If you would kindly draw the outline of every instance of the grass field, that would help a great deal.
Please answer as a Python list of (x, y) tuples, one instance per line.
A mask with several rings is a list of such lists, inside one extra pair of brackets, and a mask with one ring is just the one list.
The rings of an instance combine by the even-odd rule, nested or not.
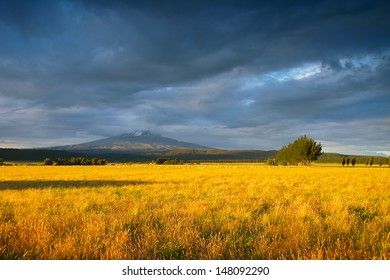
[(269, 167), (253, 164), (226, 164), (210, 165), (159, 166), (155, 165), (79, 166), (8, 166), (0, 167), (0, 259), (390, 259), (390, 168), (336, 167)]

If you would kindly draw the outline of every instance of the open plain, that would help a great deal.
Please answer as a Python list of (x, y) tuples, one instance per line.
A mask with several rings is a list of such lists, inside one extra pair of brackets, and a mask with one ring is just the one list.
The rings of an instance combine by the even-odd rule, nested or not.
[(390, 168), (321, 166), (303, 167), (270, 167), (259, 164), (208, 164), (172, 166), (145, 164), (107, 166), (0, 166), (0, 259), (237, 259), (390, 259)]

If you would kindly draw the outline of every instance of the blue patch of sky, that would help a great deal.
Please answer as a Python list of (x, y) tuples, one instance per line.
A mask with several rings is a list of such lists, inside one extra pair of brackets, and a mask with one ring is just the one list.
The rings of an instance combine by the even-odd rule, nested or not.
[[(256, 76), (254, 75), (246, 77), (244, 83), (242, 87), (243, 90), (261, 87), (265, 86), (267, 83), (278, 82), (286, 82), (292, 80), (302, 80), (308, 78), (313, 77), (323, 71), (322, 62), (317, 62), (313, 63), (306, 63), (298, 67), (276, 71), (270, 72), (260, 76)], [(340, 66), (345, 69), (352, 68), (357, 68), (365, 66), (375, 67), (379, 65), (382, 61), (382, 57), (390, 55), (390, 49), (378, 55), (366, 55), (357, 57), (349, 58), (343, 58), (339, 59)]]
[(243, 90), (261, 87), (265, 85), (270, 82), (285, 82), (291, 80), (299, 80), (311, 77), (321, 72), (321, 63), (307, 63), (299, 67), (277, 71), (267, 73), (263, 75), (259, 76), (251, 75), (253, 76), (246, 77), (244, 83), (242, 87)]
[(299, 80), (310, 77), (317, 74), (321, 72), (321, 64), (319, 63), (307, 63), (303, 65), (302, 66), (290, 69), (280, 71), (272, 72), (266, 75), (266, 79), (271, 80), (275, 80), (279, 82), (283, 82), (291, 80)]

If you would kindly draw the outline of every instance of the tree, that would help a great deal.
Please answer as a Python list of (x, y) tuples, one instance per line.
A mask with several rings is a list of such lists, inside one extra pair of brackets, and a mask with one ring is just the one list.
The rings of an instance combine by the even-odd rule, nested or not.
[(354, 166), (355, 166), (356, 162), (356, 158), (354, 156), (351, 160), (351, 165)]
[(343, 158), (342, 161), (342, 166), (345, 166), (346, 162), (345, 158)]
[(349, 165), (350, 161), (350, 159), (348, 157), (346, 161), (347, 167)]
[(164, 164), (165, 160), (166, 161), (170, 159), (162, 158), (157, 158), (155, 162), (155, 164), (161, 165), (159, 164)]
[(287, 147), (285, 146), (281, 148), (276, 157), (276, 161), (279, 163), (277, 164), (286, 165), (288, 164), (289, 161), (291, 164), (291, 160), (290, 158), (291, 156), (289, 152), (291, 150)]
[(106, 165), (107, 163), (108, 162), (104, 159), (98, 159), (97, 165)]
[(53, 161), (49, 158), (45, 158), (43, 162), (43, 165), (48, 166), (53, 165)]
[(184, 162), (181, 160), (177, 159), (161, 158), (157, 158), (155, 162), (155, 164), (173, 165), (182, 165)]
[(369, 164), (370, 160), (367, 156), (365, 159), (365, 165), (367, 166)]
[(374, 159), (372, 156), (370, 159), (370, 167), (373, 165)]
[(382, 166), (384, 161), (382, 157), (381, 158), (380, 157), (378, 161), (380, 168)]
[(281, 148), (276, 157), (276, 161), (280, 164), (284, 165), (291, 164), (295, 165), (299, 164), (306, 165), (310, 165), (313, 161), (318, 159), (318, 158), (322, 153), (322, 148), (321, 144), (316, 142), (315, 140), (304, 135), (296, 139), (293, 143), (289, 143), (288, 145)]
[(269, 157), (265, 163), (266, 165), (273, 166), (277, 165), (276, 161), (274, 159), (270, 158)]

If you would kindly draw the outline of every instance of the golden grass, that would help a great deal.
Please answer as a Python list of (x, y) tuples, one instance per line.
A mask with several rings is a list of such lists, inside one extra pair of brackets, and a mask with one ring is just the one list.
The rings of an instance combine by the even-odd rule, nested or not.
[(128, 165), (88, 167), (50, 166), (10, 166), (0, 167), (0, 259), (390, 259), (390, 172), (389, 168), (289, 167), (269, 167), (252, 164), (207, 165), (182, 166)]

